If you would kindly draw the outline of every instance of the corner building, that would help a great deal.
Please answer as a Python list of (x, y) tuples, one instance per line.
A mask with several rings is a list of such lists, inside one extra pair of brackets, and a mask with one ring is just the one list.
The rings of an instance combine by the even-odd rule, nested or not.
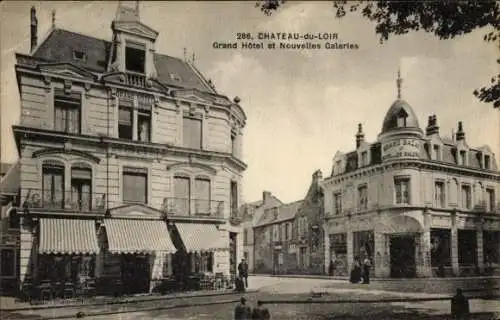
[[(217, 92), (211, 81), (207, 81), (192, 62), (158, 53), (154, 47), (159, 33), (140, 21), (138, 4), (120, 2), (112, 25), (112, 37), (110, 41), (65, 30), (53, 26), (38, 44), (38, 26), (35, 9), (31, 10), (31, 54), (16, 54), (16, 72), (21, 104), (20, 124), (13, 127), (20, 160), (20, 236), (19, 285), (53, 297), (58, 292), (76, 292), (80, 282), (90, 280), (95, 287), (123, 293), (150, 292), (157, 282), (168, 279), (186, 284), (188, 276), (205, 273), (228, 278), (236, 273), (236, 265), (242, 254), (242, 240), (238, 217), (238, 208), (241, 194), (240, 181), (246, 166), (241, 160), (242, 132), (247, 118), (237, 98), (231, 99)], [(43, 283), (52, 283), (46, 291)]]
[(378, 277), (415, 277), (458, 276), (500, 273), (500, 219), (498, 197), (500, 177), (494, 155), (488, 145), (477, 148), (468, 145), (462, 122), (458, 122), (456, 134), (451, 139), (440, 136), (436, 115), (430, 116), (424, 133), (412, 108), (400, 95), (402, 80), (398, 78), (398, 99), (391, 105), (384, 118), (381, 132), (375, 142), (367, 143), (360, 123), (356, 137), (356, 150), (346, 153), (337, 152), (334, 158), (331, 177), (324, 179), (325, 201), (325, 265), (333, 264), (334, 275), (347, 275), (356, 257), (363, 261), (367, 256), (372, 262), (374, 275)]

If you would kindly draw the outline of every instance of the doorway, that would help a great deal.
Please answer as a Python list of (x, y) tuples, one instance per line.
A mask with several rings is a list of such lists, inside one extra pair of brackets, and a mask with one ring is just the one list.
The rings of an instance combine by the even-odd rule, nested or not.
[(128, 294), (146, 293), (149, 292), (150, 280), (150, 270), (149, 255), (140, 255), (124, 254), (122, 260), (122, 277), (123, 293)]
[(398, 235), (396, 236), (391, 236), (390, 241), (390, 258), (391, 278), (411, 278), (416, 276), (415, 249), (415, 237), (412, 235)]
[(237, 258), (237, 233), (230, 232), (229, 235), (230, 245), (229, 243), (230, 265), (230, 272), (231, 276), (235, 278), (237, 274), (237, 267), (238, 263)]

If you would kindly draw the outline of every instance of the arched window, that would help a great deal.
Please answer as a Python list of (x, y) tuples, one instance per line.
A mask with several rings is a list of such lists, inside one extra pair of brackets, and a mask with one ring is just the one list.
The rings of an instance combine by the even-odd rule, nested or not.
[(64, 176), (65, 168), (63, 163), (58, 161), (52, 160), (43, 161), (42, 168), (42, 208), (54, 208), (60, 209), (64, 208), (65, 191), (64, 180), (65, 180)]
[(404, 109), (400, 109), (396, 116), (397, 118), (397, 127), (406, 127), (407, 125), (407, 120), (408, 114)]
[(92, 170), (90, 166), (84, 163), (78, 163), (72, 165), (71, 170), (71, 208), (79, 211), (86, 212), (91, 211), (92, 205)]

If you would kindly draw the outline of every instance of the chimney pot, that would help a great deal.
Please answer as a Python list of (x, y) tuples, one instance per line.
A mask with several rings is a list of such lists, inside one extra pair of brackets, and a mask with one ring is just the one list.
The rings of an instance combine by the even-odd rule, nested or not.
[(458, 129), (456, 135), (456, 141), (465, 140), (465, 132), (463, 130), (463, 126), (462, 121), (459, 121), (458, 124)]
[(360, 148), (359, 147), (364, 140), (364, 134), (362, 129), (362, 125), (360, 122), (358, 125), (358, 131), (356, 135), (356, 148)]
[(264, 204), (268, 202), (269, 201), (271, 196), (271, 192), (267, 191), (263, 191), (263, 202)]
[(37, 45), (38, 22), (37, 19), (36, 14), (36, 10), (34, 6), (32, 6), (31, 9), (31, 13), (30, 32), (30, 53), (34, 52), (33, 51)]

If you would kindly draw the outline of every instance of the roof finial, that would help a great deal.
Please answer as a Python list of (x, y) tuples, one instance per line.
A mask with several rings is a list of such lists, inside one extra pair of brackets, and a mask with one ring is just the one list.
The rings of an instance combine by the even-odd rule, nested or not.
[(192, 56), (192, 63), (194, 66), (195, 60), (195, 54), (193, 51)]
[(136, 2), (135, 7), (136, 14), (138, 18), (140, 17), (139, 10), (139, 1), (134, 1)]
[(56, 9), (52, 10), (52, 28), (55, 28), (56, 14), (56, 10), (54, 10)]
[(397, 98), (400, 99), (401, 99), (401, 93), (402, 81), (403, 81), (401, 77), (400, 67), (398, 70), (397, 87), (398, 92), (397, 94)]
[(183, 53), (184, 61), (187, 61), (187, 51), (185, 46), (183, 49)]

